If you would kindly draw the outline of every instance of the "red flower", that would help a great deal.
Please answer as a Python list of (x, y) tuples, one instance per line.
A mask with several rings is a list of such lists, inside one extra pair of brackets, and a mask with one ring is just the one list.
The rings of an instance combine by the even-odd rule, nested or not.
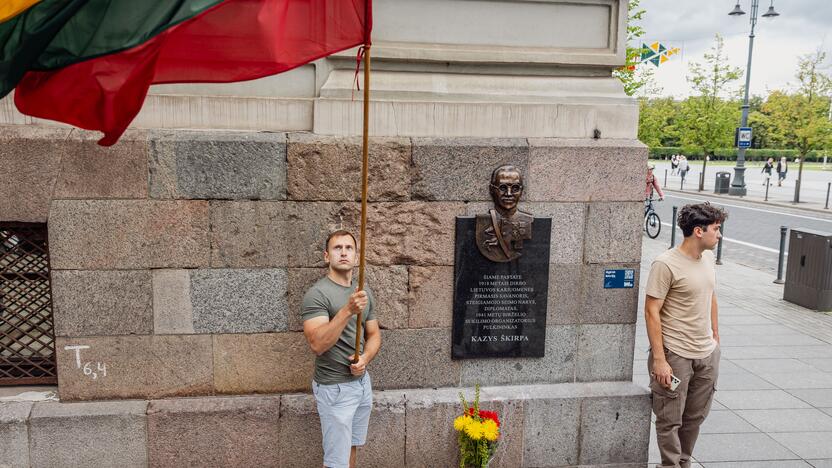
[(500, 427), (500, 423), (498, 415), (496, 412), (488, 411), (484, 410), (480, 410), (479, 412), (479, 416), (484, 419), (490, 419), (494, 421), (497, 425), (499, 427)]

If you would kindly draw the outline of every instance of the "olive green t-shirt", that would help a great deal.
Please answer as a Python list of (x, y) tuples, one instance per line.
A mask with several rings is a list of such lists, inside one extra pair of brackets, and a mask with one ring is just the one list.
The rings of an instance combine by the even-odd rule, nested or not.
[(652, 297), (664, 300), (660, 313), (663, 343), (672, 352), (687, 359), (702, 359), (711, 354), (717, 345), (712, 333), (711, 313), (712, 299), (715, 288), (715, 259), (712, 251), (705, 249), (699, 259), (693, 259), (684, 254), (677, 247), (668, 250), (658, 256), (653, 262), (646, 288), (646, 294)]
[[(328, 385), (349, 382), (361, 377), (351, 375), (349, 367), (355, 352), (356, 316), (352, 316), (348, 322), (336, 343), (328, 350), (315, 358), (314, 380), (319, 384)], [(306, 293), (303, 300), (301, 314), (303, 321), (316, 317), (325, 316), (331, 320), (341, 308), (347, 304), (350, 295), (354, 293), (357, 287), (356, 281), (349, 287), (341, 286), (325, 276), (314, 284)], [(362, 315), (362, 325), (371, 320), (375, 320), (374, 311), (374, 299), (371, 291), (365, 287), (368, 295), (368, 304)], [(361, 347), (363, 352), (364, 344), (364, 336), (361, 336)]]

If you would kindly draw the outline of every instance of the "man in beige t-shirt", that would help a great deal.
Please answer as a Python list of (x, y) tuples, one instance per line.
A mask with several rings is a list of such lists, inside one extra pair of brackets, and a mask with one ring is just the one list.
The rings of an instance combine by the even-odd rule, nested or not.
[[(653, 262), (646, 288), (645, 315), (651, 350), (648, 359), (658, 444), (661, 457), (661, 467), (689, 468), (693, 449), (702, 423), (710, 410), (718, 375), (719, 359), (718, 309), (715, 291), (715, 262), (712, 250), (719, 242), (721, 225), (727, 214), (721, 209), (705, 204), (685, 205), (679, 212), (678, 223), (684, 234), (683, 244), (659, 255)], [(673, 377), (679, 380), (677, 388), (671, 390)]]

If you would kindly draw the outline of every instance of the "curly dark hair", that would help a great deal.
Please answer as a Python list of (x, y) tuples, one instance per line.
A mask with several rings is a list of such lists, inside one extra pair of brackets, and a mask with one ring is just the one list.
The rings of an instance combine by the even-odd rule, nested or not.
[(688, 237), (692, 235), (695, 228), (699, 227), (706, 231), (709, 225), (719, 222), (720, 223), (724, 222), (727, 218), (727, 214), (723, 209), (713, 206), (708, 201), (700, 204), (689, 204), (682, 207), (678, 214), (678, 224), (683, 233), (684, 237)]

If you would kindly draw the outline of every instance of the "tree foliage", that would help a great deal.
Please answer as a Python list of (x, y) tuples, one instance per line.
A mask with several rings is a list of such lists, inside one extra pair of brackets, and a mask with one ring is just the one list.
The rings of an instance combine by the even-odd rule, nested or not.
[(640, 65), (641, 47), (641, 38), (646, 33), (639, 23), (647, 12), (640, 7), (640, 0), (628, 0), (628, 13), (626, 59), (625, 65), (613, 71), (612, 75), (621, 80), (626, 94), (630, 96), (643, 93), (655, 93), (659, 91), (653, 77), (654, 71), (647, 66)]

